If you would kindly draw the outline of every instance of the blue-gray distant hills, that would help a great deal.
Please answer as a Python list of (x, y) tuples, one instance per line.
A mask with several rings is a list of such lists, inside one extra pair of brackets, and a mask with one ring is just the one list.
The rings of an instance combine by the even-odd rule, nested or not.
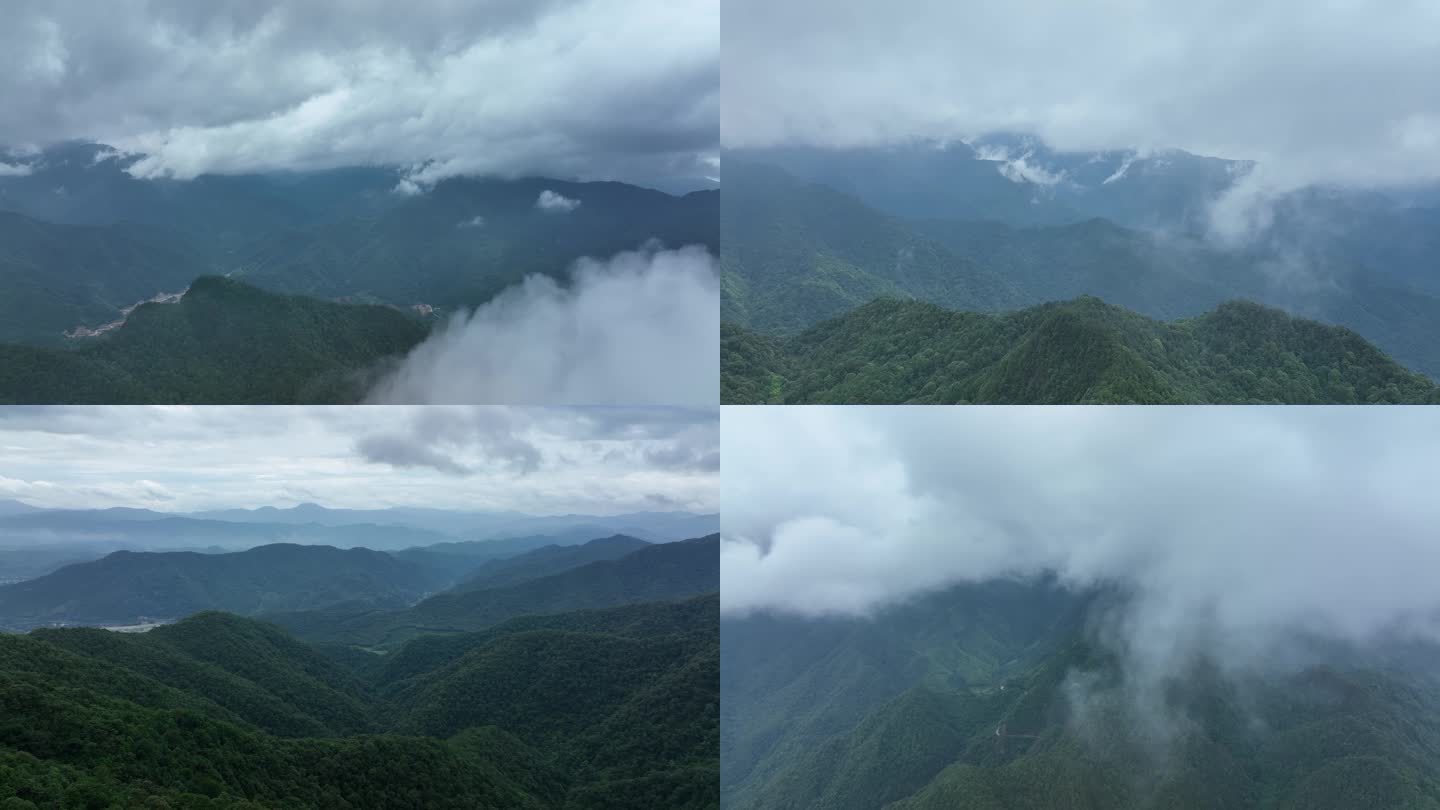
[(652, 545), (718, 532), (718, 516), (677, 512), (647, 512), (607, 516), (585, 515), (535, 516), (514, 512), (474, 513), (426, 509), (334, 510), (310, 504), (285, 509), (227, 510), (179, 516), (142, 509), (46, 510), (7, 500), (0, 503), (0, 628), (20, 629), (47, 624), (128, 624), (151, 620), (171, 620), (207, 608), (247, 613), (299, 610), (351, 602), (400, 608), (475, 577), (462, 587), (507, 584), (617, 557)]

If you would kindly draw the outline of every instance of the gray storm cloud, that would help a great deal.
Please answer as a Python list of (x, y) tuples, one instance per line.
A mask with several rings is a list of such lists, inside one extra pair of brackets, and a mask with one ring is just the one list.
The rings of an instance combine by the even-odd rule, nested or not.
[(1387, 3), (1384, 14), (1363, 2), (1305, 3), (1298, 0), (1173, 2), (1142, 0), (980, 2), (812, 0), (776, 4), (753, 0), (724, 0), (722, 132), (726, 146), (741, 147), (792, 143), (844, 147), (951, 139), (997, 131), (1033, 133), (1060, 151), (1157, 147), (1260, 162), (1264, 171), (1250, 182), (1245, 194), (1325, 183), (1364, 186), (1440, 180), (1440, 90), (1430, 77), (1440, 74), (1440, 5), (1422, 0)]
[(415, 190), (451, 175), (497, 173), (633, 179), (705, 174), (719, 139), (719, 0), (680, 0), (659, 4), (642, 0), (416, 0), (402, 4), (377, 0), (219, 0), (196, 3), (171, 0), (116, 0), (97, 5), (83, 0), (21, 0), (7, 4), (0, 34), (0, 146), (87, 138), (146, 155), (130, 169), (137, 176), (188, 178), (201, 174), (382, 164), (404, 167)]
[(619, 254), (608, 260), (580, 260), (566, 283), (534, 275), (472, 312), (460, 314), (412, 353), (373, 388), (368, 398), (375, 403), (627, 404), (706, 405), (718, 401), (719, 359), (719, 282), (715, 259), (701, 246), (674, 250), (647, 249)]
[(1440, 595), (1432, 580), (1440, 560), (1440, 501), (1433, 497), (1440, 414), (1425, 409), (1107, 408), (791, 408), (725, 409), (721, 610), (731, 615), (767, 610), (804, 615), (863, 615), (954, 584), (1052, 573), (1077, 590), (1111, 586), (1133, 595), (1109, 628), (1117, 644), (1160, 671), (1201, 652), (1253, 662), (1288, 638), (1310, 637), (1361, 643), (1399, 633), (1440, 640)]

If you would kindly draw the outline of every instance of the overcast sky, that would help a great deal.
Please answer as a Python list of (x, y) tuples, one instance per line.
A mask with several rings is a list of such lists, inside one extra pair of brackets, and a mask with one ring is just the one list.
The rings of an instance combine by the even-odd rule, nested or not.
[(1053, 571), (1078, 589), (1113, 582), (1138, 593), (1124, 630), (1137, 647), (1161, 653), (1198, 641), (1263, 652), (1278, 635), (1302, 632), (1361, 641), (1398, 629), (1440, 638), (1440, 595), (1433, 576), (1440, 567), (1440, 499), (1434, 496), (1440, 445), (1440, 410), (1426, 408), (1120, 407), (898, 407), (725, 408), (723, 413), (722, 610), (733, 613), (770, 609), (789, 613), (862, 615), (952, 584)]
[(515, 510), (537, 514), (611, 514), (634, 511), (717, 511), (719, 479), (718, 415), (715, 410), (590, 408), (586, 409), (363, 406), (335, 407), (216, 407), (154, 407), (0, 408), (0, 496), (46, 507), (85, 508), (128, 506), (177, 511), (232, 507), (289, 506), (302, 502), (348, 508), (403, 506), (473, 510)]
[(0, 43), (0, 145), (41, 145), (62, 139), (91, 139), (150, 154), (134, 172), (189, 177), (201, 173), (382, 163), (413, 168), (420, 183), (455, 173), (547, 174), (571, 177), (636, 179), (713, 174), (719, 135), (719, 0), (203, 0), (18, 0), (6, 3)]
[(1284, 186), (1313, 182), (1368, 184), (1440, 179), (1440, 33), (1440, 4), (1430, 0), (1397, 0), (1379, 6), (1362, 0), (1206, 0), (1185, 3), (1168, 0), (968, 0), (788, 0), (724, 0), (722, 132), (727, 146), (756, 146), (787, 142), (827, 145), (876, 145), (916, 138), (954, 138), (1002, 130), (1035, 134), (1062, 150), (1170, 146), (1208, 155), (1261, 161), (1266, 182)]

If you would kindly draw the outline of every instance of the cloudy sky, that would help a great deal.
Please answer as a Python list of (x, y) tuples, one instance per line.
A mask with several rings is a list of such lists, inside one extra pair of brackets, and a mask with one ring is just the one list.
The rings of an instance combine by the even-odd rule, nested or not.
[(1313, 182), (1380, 184), (1440, 179), (1440, 57), (1440, 2), (1401, 0), (1377, 6), (1358, 0), (1313, 3), (1300, 0), (1095, 0), (1081, 4), (1057, 0), (891, 0), (793, 0), (780, 4), (756, 0), (724, 0), (722, 132), (727, 146), (759, 146), (788, 142), (843, 146), (884, 144), (916, 138), (953, 138), (999, 131), (1034, 133), (1061, 150), (1172, 146), (1207, 155), (1261, 161), (1267, 182), (1281, 187)]
[(0, 499), (18, 499), (37, 506), (70, 508), (143, 507), (170, 512), (232, 507), (289, 506), (304, 502), (346, 508), (418, 507), (471, 510), (515, 510), (536, 514), (612, 514), (644, 510), (717, 512), (719, 480), (718, 415), (715, 410), (594, 408), (276, 407), (166, 407), (0, 408)]
[(409, 167), (418, 183), (457, 173), (547, 174), (571, 177), (636, 179), (713, 174), (719, 135), (719, 0), (273, 0), (18, 0), (6, 4), (0, 46), (0, 145), (33, 146), (70, 138), (95, 140), (151, 155), (131, 170), (142, 175), (190, 177), (199, 173), (377, 164)]
[(1434, 409), (1214, 407), (1183, 408), (902, 407), (727, 408), (723, 414), (722, 609), (733, 614), (755, 611), (862, 616), (948, 585), (1051, 571), (1076, 588), (1115, 583), (1137, 594), (1125, 630), (1137, 647), (1161, 651), (1201, 640), (1262, 652), (1276, 637), (1300, 633), (1363, 641), (1397, 630), (1440, 638), (1440, 594), (1433, 581), (1440, 564), (1440, 500), (1433, 497), (1440, 455), (1440, 412)]

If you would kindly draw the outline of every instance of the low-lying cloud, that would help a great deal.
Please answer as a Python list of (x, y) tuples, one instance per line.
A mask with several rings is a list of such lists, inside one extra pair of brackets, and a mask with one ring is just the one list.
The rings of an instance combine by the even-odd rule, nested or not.
[(472, 312), (458, 314), (373, 387), (368, 399), (375, 403), (620, 404), (711, 405), (718, 400), (719, 360), (719, 281), (715, 258), (699, 246), (670, 251), (651, 247), (602, 260), (584, 259), (574, 265), (566, 282), (538, 275), (530, 277)]
[(955, 584), (1052, 573), (1077, 591), (1107, 586), (1131, 596), (1112, 626), (1116, 644), (1152, 673), (1163, 674), (1201, 652), (1232, 661), (1257, 661), (1286, 639), (1315, 638), (1361, 643), (1400, 634), (1440, 640), (1440, 597), (1432, 578), (1440, 563), (1440, 501), (1433, 497), (1434, 459), (1440, 451), (1440, 412), (1357, 408), (848, 408), (727, 409), (722, 440), (726, 467), (722, 503), (722, 610), (733, 615), (765, 610), (804, 615), (864, 615)]
[(1293, 188), (1307, 183), (1398, 184), (1440, 179), (1440, 99), (1431, 77), (1440, 73), (1440, 5), (1422, 0), (1389, 4), (1382, 15), (1365, 3), (1244, 2), (1235, 0), (1177, 3), (1158, 0), (1110, 0), (1081, 4), (1050, 0), (956, 3), (933, 0), (795, 0), (780, 8), (761, 0), (726, 0), (722, 137), (731, 148), (797, 143), (846, 147), (903, 143), (915, 139), (951, 139), (993, 132), (1032, 132), (1057, 149), (1082, 151), (1153, 147), (1262, 162), (1273, 183)]
[(536, 208), (547, 213), (566, 213), (574, 210), (582, 203), (577, 199), (569, 198), (546, 188), (539, 195), (536, 202)]

